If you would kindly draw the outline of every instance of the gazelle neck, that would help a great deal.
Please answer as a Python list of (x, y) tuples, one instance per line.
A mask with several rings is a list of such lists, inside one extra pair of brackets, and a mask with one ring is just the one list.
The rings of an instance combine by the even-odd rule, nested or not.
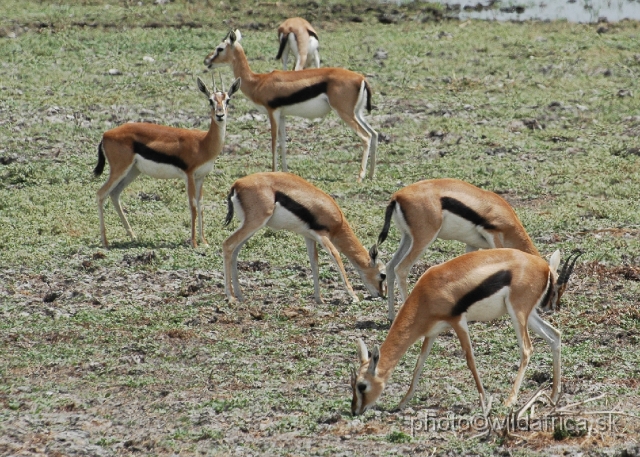
[(369, 267), (371, 260), (368, 252), (355, 235), (347, 221), (343, 219), (342, 227), (339, 232), (332, 236), (331, 240), (338, 250), (344, 254), (354, 267), (361, 271)]
[(416, 340), (422, 336), (421, 329), (416, 314), (418, 310), (418, 303), (413, 303), (409, 297), (398, 313), (384, 342), (380, 347), (380, 356), (377, 368), (377, 376), (383, 379), (385, 384), (402, 357)]
[(242, 47), (239, 43), (235, 43), (232, 64), (232, 68), (235, 78), (242, 77), (241, 87), (241, 91), (250, 98), (252, 98), (248, 93), (248, 87), (253, 86), (258, 76), (251, 70), (245, 53)]
[(217, 157), (221, 152), (224, 144), (226, 131), (226, 119), (221, 123), (217, 123), (215, 120), (215, 114), (212, 112), (210, 122), (210, 127), (203, 140), (207, 154), (213, 158)]

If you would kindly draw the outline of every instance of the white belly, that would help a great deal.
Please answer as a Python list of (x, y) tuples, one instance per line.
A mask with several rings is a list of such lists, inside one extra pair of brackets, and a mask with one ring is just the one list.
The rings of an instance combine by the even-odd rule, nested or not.
[(304, 236), (309, 235), (311, 231), (306, 223), (302, 221), (292, 213), (283, 207), (278, 203), (276, 203), (273, 214), (267, 223), (267, 226), (275, 230), (288, 230), (300, 234)]
[(135, 163), (138, 170), (142, 173), (158, 179), (185, 179), (186, 175), (184, 171), (181, 169), (172, 165), (152, 161), (144, 158), (136, 153), (135, 158)]
[(198, 167), (195, 171), (194, 174), (195, 179), (199, 179), (204, 177), (208, 175), (212, 170), (214, 167), (214, 160), (210, 160), (209, 162), (206, 162)]
[(478, 301), (468, 308), (466, 315), (467, 321), (489, 321), (497, 318), (503, 315), (507, 312), (506, 301), (509, 291), (509, 287), (504, 287), (495, 294), (483, 300)]
[(311, 119), (321, 118), (327, 115), (331, 111), (331, 107), (329, 104), (327, 94), (322, 94), (318, 96), (301, 103), (280, 107), (279, 110), (285, 115), (289, 115)]
[(445, 210), (443, 213), (443, 223), (437, 238), (445, 240), (454, 240), (461, 241), (469, 245), (482, 249), (486, 249), (494, 247), (490, 245), (482, 234), (483, 230), (482, 227), (476, 226), (465, 219), (457, 215)]

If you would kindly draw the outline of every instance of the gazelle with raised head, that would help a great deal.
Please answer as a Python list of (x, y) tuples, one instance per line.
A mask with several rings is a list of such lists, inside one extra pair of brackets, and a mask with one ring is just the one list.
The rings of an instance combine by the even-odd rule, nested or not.
[(128, 123), (105, 132), (98, 148), (98, 163), (94, 170), (95, 177), (101, 175), (105, 165), (105, 157), (110, 167), (109, 180), (97, 191), (97, 197), (102, 243), (104, 247), (108, 247), (104, 219), (104, 202), (108, 195), (127, 232), (134, 241), (136, 238), (121, 207), (119, 199), (121, 193), (140, 173), (159, 179), (185, 179), (189, 206), (191, 211), (191, 245), (197, 248), (196, 231), (196, 218), (200, 219), (198, 226), (202, 244), (207, 245), (203, 227), (202, 205), (201, 207), (203, 181), (213, 168), (214, 161), (222, 150), (224, 143), (228, 103), (230, 99), (240, 86), (240, 77), (233, 82), (228, 92), (208, 89), (199, 77), (197, 81), (198, 88), (208, 99), (211, 109), (211, 123), (208, 131), (186, 129), (147, 123)]
[(569, 265), (571, 258), (567, 259), (559, 276), (557, 271), (560, 260), (560, 251), (555, 251), (548, 264), (541, 257), (512, 249), (492, 249), (468, 253), (428, 269), (422, 276), (398, 313), (383, 344), (369, 353), (362, 340), (358, 340), (359, 371), (352, 370), (351, 381), (353, 395), (351, 409), (354, 415), (361, 414), (376, 402), (398, 362), (415, 341), (424, 338), (409, 390), (400, 403), (399, 408), (404, 407), (413, 395), (424, 363), (438, 334), (449, 328), (453, 328), (460, 342), (478, 391), (483, 412), (488, 413), (485, 391), (476, 367), (467, 323), (474, 321), (490, 321), (508, 313), (513, 324), (521, 351), (521, 362), (510, 394), (505, 403), (509, 406), (515, 403), (532, 351), (528, 328), (540, 336), (551, 346), (553, 358), (552, 402), (558, 400), (561, 388), (561, 334), (538, 315), (536, 308), (557, 309), (562, 291), (560, 284), (563, 275), (570, 276), (576, 261)]
[(295, 175), (282, 172), (266, 172), (253, 174), (239, 179), (232, 185), (228, 198), (228, 213), (224, 225), (230, 224), (235, 211), (240, 221), (240, 226), (223, 243), (223, 250), (225, 293), (230, 301), (243, 300), (238, 280), (237, 261), (239, 251), (249, 238), (264, 226), (277, 230), (284, 229), (300, 234), (305, 238), (314, 282), (314, 295), (316, 302), (322, 303), (319, 287), (317, 244), (326, 250), (338, 269), (349, 294), (354, 302), (359, 301), (350, 284), (340, 257), (340, 252), (344, 254), (356, 269), (365, 285), (373, 297), (384, 296), (385, 290), (385, 278), (383, 265), (377, 258), (377, 251), (373, 248), (368, 253), (353, 232), (342, 211), (330, 196), (310, 183)]
[(402, 304), (406, 299), (408, 293), (407, 278), (411, 268), (423, 254), (426, 249), (438, 238), (445, 240), (457, 240), (466, 243), (468, 252), (478, 249), (499, 248), (513, 248), (535, 255), (540, 255), (512, 207), (501, 196), (458, 179), (434, 179), (420, 181), (402, 188), (393, 194), (386, 209), (384, 224), (376, 244), (380, 245), (387, 238), (392, 218), (401, 235), (401, 240), (397, 250), (386, 266), (388, 285), (388, 319), (394, 320), (394, 284), (397, 280)]
[(241, 90), (257, 107), (265, 112), (269, 119), (271, 131), (272, 171), (276, 171), (277, 151), (279, 145), (281, 154), (282, 170), (287, 172), (286, 152), (285, 116), (290, 115), (311, 119), (325, 117), (332, 109), (363, 141), (364, 147), (358, 181), (362, 181), (369, 161), (369, 178), (374, 177), (377, 145), (377, 133), (366, 121), (363, 116), (364, 108), (371, 112), (371, 89), (368, 82), (363, 75), (340, 68), (319, 68), (293, 72), (289, 71), (274, 71), (262, 74), (255, 73), (250, 69), (246, 55), (240, 43), (241, 33), (237, 30), (230, 32), (220, 44), (204, 60), (205, 65), (211, 68), (227, 65), (232, 67), (234, 75), (242, 78)]
[(282, 59), (283, 70), (288, 70), (288, 57), (290, 53), (294, 55), (295, 59), (294, 70), (301, 70), (311, 65), (312, 61), (315, 63), (316, 68), (320, 68), (320, 60), (318, 50), (319, 43), (318, 34), (308, 21), (299, 17), (293, 17), (285, 20), (278, 28), (279, 50), (276, 59)]

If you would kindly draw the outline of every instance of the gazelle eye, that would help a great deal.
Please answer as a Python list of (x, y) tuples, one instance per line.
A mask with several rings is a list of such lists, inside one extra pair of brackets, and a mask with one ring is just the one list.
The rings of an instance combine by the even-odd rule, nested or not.
[(219, 47), (215, 50), (219, 53), (220, 53), (224, 51), (224, 48), (220, 47)]

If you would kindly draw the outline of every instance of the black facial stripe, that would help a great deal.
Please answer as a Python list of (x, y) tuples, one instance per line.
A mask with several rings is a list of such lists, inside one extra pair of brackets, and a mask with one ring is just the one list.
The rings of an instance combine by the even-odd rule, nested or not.
[(171, 165), (184, 170), (188, 168), (186, 163), (180, 158), (176, 156), (166, 154), (155, 150), (149, 147), (142, 143), (134, 141), (133, 144), (134, 152), (139, 155), (146, 159), (157, 163), (161, 163)]
[(313, 214), (305, 207), (282, 192), (277, 191), (275, 194), (275, 201), (294, 215), (307, 225), (312, 230), (329, 230), (326, 226), (319, 224), (314, 214)]
[(269, 107), (275, 109), (282, 106), (288, 106), (300, 103), (314, 98), (322, 94), (327, 92), (327, 82), (324, 81), (304, 88), (287, 96), (279, 97), (273, 99), (268, 102)]
[(503, 288), (510, 285), (512, 278), (512, 273), (508, 270), (500, 270), (487, 278), (481, 283), (462, 297), (455, 305), (451, 312), (451, 316), (458, 316), (467, 311), (470, 306), (479, 301), (487, 298), (493, 295)]
[(490, 223), (476, 212), (458, 200), (450, 197), (441, 197), (441, 202), (442, 210), (446, 210), (459, 216), (467, 220), (476, 226), (481, 226), (486, 229), (496, 229), (496, 227)]

